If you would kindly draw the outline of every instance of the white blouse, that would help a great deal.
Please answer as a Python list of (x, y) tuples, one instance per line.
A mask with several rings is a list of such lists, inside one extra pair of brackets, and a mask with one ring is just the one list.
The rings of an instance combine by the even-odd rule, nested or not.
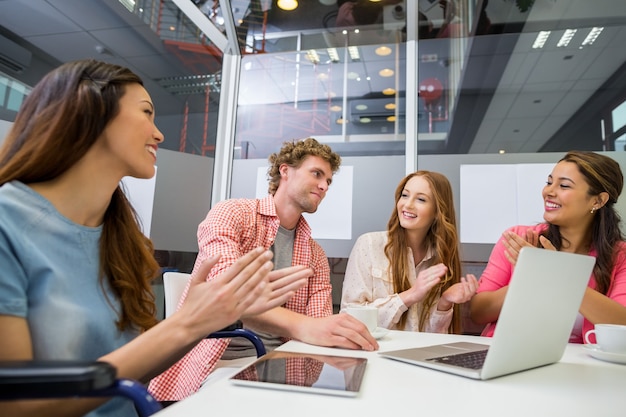
[[(350, 254), (343, 283), (341, 306), (342, 311), (349, 305), (373, 305), (379, 308), (378, 321), (378, 326), (390, 329), (410, 331), (419, 331), (419, 315), (422, 309), (422, 303), (417, 303), (408, 308), (403, 302), (397, 293), (393, 293), (393, 282), (389, 270), (389, 263), (383, 249), (387, 242), (387, 231), (364, 233), (357, 240)], [(447, 333), (452, 318), (453, 308), (446, 311), (438, 311), (436, 305), (438, 300), (435, 300), (429, 319), (425, 324), (424, 332)], [(414, 283), (420, 271), (431, 266), (429, 261), (433, 255), (432, 248), (429, 248), (425, 257), (414, 269), (410, 269), (409, 282)], [(408, 310), (406, 323), (403, 329), (398, 329), (397, 325), (402, 314)], [(407, 256), (409, 265), (414, 265), (413, 252), (409, 249)]]

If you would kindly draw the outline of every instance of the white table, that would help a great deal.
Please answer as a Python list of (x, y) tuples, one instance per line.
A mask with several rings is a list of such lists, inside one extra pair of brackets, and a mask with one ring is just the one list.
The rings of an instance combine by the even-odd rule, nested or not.
[[(324, 354), (368, 357), (368, 363), (360, 396), (351, 398), (234, 386), (224, 377), (192, 396), (157, 413), (158, 417), (177, 416), (192, 417), (214, 415), (288, 417), (311, 416), (321, 417), (342, 416), (482, 416), (534, 416), (572, 416), (597, 417), (626, 416), (626, 366), (600, 361), (590, 357), (581, 345), (569, 344), (560, 362), (531, 370), (484, 381), (474, 380), (383, 358), (375, 352), (369, 352), (324, 348), (291, 341), (280, 347), (279, 350)], [(379, 341), (381, 351), (429, 345), (454, 341), (489, 343), (491, 338), (393, 331)]]

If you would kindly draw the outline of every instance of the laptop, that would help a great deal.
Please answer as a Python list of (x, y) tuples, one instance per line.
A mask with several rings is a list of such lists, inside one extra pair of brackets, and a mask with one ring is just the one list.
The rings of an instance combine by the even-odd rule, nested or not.
[(485, 380), (554, 363), (560, 360), (570, 337), (582, 299), (595, 263), (595, 257), (529, 247), (521, 249), (509, 286), (493, 337), (490, 345), (461, 342), (383, 352), (378, 352), (383, 357), (476, 379)]

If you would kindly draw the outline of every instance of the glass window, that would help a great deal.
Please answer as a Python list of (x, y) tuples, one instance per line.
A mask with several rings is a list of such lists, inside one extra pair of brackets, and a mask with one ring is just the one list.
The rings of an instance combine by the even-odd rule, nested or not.
[(612, 115), (612, 120), (613, 130), (615, 131), (625, 126), (626, 126), (626, 102), (624, 102), (618, 106), (613, 110)]
[[(330, 6), (316, 5), (300, 2), (297, 9), (290, 12), (275, 7), (267, 12), (267, 23), (264, 28), (253, 25), (248, 28), (247, 42), (243, 50), (252, 45), (251, 51), (264, 53), (247, 53), (242, 58), (239, 95), (237, 102), (237, 122), (235, 138), (235, 158), (265, 158), (280, 147), (284, 141), (311, 136), (336, 145), (349, 143), (353, 153), (368, 149), (372, 143), (386, 142), (392, 153), (403, 153), (405, 110), (406, 46), (404, 5), (398, 5), (399, 12), (394, 13), (394, 6), (368, 2), (345, 2)], [(297, 27), (288, 19), (289, 13), (307, 13), (310, 18), (299, 18)], [(281, 27), (272, 28), (274, 22)]]

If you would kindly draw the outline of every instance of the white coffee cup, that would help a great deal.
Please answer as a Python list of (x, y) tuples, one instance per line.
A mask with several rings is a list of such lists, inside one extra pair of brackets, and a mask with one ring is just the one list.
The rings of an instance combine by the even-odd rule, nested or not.
[(348, 314), (354, 317), (364, 323), (370, 332), (373, 332), (378, 326), (378, 308), (374, 306), (368, 305), (367, 306), (361, 305), (349, 305), (343, 310)]
[(596, 324), (594, 329), (589, 330), (585, 334), (585, 339), (586, 343), (591, 344), (590, 335), (595, 334), (597, 346), (603, 351), (613, 353), (626, 354), (626, 325), (608, 324)]

